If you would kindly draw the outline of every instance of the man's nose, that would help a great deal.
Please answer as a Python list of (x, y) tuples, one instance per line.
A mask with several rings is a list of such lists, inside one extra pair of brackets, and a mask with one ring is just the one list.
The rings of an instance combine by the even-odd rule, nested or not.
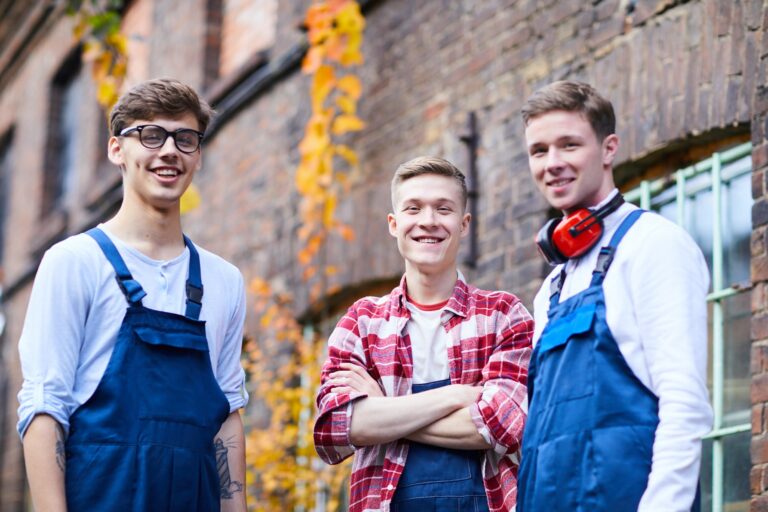
[(557, 148), (550, 148), (547, 153), (545, 162), (547, 170), (554, 169), (560, 169), (563, 165), (563, 161), (561, 157), (560, 153)]
[(176, 155), (178, 152), (173, 135), (169, 134), (162, 145), (159, 149), (160, 154), (163, 156), (168, 155), (172, 155), (170, 154)]
[(431, 208), (423, 208), (420, 214), (419, 219), (419, 224), (423, 226), (434, 226), (436, 223), (437, 213), (435, 209)]

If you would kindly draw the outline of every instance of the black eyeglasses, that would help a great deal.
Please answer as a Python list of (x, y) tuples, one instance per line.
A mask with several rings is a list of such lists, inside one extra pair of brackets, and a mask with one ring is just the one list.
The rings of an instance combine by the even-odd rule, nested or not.
[(119, 134), (119, 136), (125, 136), (138, 131), (140, 143), (145, 147), (149, 149), (156, 149), (163, 146), (168, 137), (172, 137), (176, 147), (179, 151), (189, 154), (197, 151), (204, 137), (204, 133), (191, 129), (180, 129), (170, 132), (158, 125), (141, 125), (133, 127), (125, 128)]

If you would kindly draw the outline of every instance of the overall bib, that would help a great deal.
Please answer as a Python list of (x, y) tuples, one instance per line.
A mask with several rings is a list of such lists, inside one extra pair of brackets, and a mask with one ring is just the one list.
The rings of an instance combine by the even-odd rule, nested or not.
[[(438, 447), (410, 441), (405, 467), (399, 480), (390, 507), (391, 512), (483, 512), (489, 510), (481, 470), (484, 453), (478, 450), (458, 450)], [(412, 392), (416, 393), (438, 388), (450, 384), (450, 379), (412, 385)]]
[(219, 483), (213, 440), (229, 413), (229, 404), (214, 376), (211, 366), (204, 322), (199, 320), (203, 291), (198, 253), (189, 239), (184, 238), (190, 253), (185, 316), (145, 308), (140, 300), (146, 295), (139, 283), (134, 280), (114, 245), (100, 229), (94, 228), (87, 233), (96, 240), (115, 270), (117, 282), (129, 304), (106, 370), (95, 392), (71, 417), (70, 433), (66, 445), (66, 495), (69, 511), (130, 512), (161, 511), (165, 512), (216, 511), (220, 510)]
[(620, 240), (644, 211), (636, 209), (626, 217), (606, 247), (602, 247), (588, 289), (559, 303), (560, 291), (565, 278), (565, 270), (553, 280), (547, 324), (533, 353), (529, 369), (529, 389), (530, 409), (523, 439), (518, 498), (518, 512), (564, 511), (613, 512), (636, 511), (646, 487), (651, 467), (653, 442), (658, 421), (658, 398), (640, 382), (626, 363), (607, 324), (603, 282)]

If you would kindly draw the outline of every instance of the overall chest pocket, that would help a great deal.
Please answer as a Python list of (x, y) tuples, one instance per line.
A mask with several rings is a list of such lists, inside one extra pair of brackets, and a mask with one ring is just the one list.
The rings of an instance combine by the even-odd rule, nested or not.
[(536, 348), (537, 372), (535, 387), (538, 397), (533, 397), (544, 401), (547, 406), (562, 402), (591, 396), (594, 391), (595, 372), (594, 335), (593, 325), (595, 321), (596, 305), (583, 305), (563, 315), (556, 315), (550, 319), (544, 330)]
[(139, 407), (140, 419), (162, 420), (208, 427), (219, 424), (222, 420), (220, 416), (228, 411), (228, 403), (212, 372), (207, 342), (204, 335), (187, 332), (164, 332), (155, 328), (135, 327), (134, 332), (139, 361), (139, 374), (136, 384), (140, 390), (141, 400)]

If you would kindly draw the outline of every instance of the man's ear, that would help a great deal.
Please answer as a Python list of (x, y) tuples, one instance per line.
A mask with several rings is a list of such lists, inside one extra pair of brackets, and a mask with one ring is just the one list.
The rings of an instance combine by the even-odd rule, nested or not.
[(618, 151), (619, 145), (619, 139), (617, 134), (610, 134), (604, 140), (602, 146), (602, 163), (604, 168), (612, 168), (614, 160)]
[(461, 224), (461, 236), (462, 238), (466, 237), (468, 233), (470, 228), (471, 218), (471, 214), (466, 212), (463, 216)]
[(389, 213), (387, 216), (387, 220), (389, 228), (389, 232), (391, 236), (396, 237), (397, 237), (396, 224), (396, 219), (393, 213)]
[(124, 155), (118, 139), (116, 136), (112, 136), (108, 142), (108, 146), (107, 151), (109, 160), (115, 165), (122, 168), (124, 165)]

